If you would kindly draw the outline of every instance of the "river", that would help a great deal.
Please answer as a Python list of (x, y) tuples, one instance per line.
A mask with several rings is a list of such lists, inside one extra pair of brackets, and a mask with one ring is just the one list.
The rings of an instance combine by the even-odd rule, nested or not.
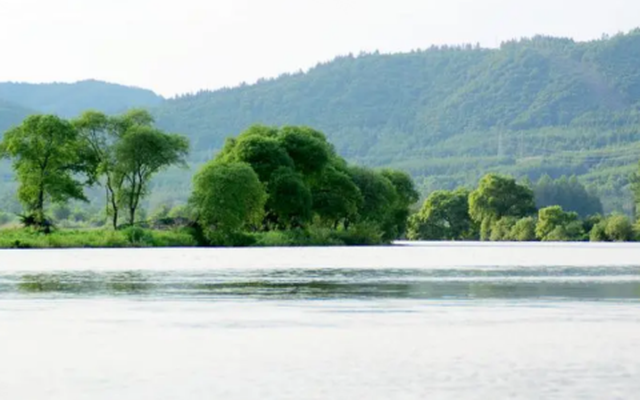
[(55, 250), (0, 250), (0, 399), (58, 400), (223, 399), (375, 399), (632, 399), (640, 393), (640, 246), (633, 244), (547, 244), (401, 243), (391, 247), (333, 248)]

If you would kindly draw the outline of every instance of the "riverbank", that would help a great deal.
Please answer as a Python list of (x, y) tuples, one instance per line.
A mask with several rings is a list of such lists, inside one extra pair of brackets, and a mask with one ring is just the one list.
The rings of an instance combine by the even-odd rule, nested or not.
[(46, 235), (30, 229), (20, 228), (0, 229), (0, 249), (43, 249), (86, 248), (141, 248), (184, 247), (289, 247), (312, 246), (378, 245), (385, 244), (381, 239), (371, 232), (360, 229), (355, 229), (348, 231), (338, 231), (330, 229), (317, 228), (302, 230), (276, 231), (238, 234), (231, 237), (225, 237), (211, 243), (204, 243), (196, 238), (190, 230), (185, 228), (166, 230), (131, 228), (121, 230), (103, 229), (60, 229)]

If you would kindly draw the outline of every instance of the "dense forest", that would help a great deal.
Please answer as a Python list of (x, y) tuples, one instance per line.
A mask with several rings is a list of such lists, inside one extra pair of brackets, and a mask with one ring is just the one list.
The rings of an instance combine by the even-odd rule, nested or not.
[[(618, 211), (630, 214), (634, 211), (629, 179), (640, 156), (640, 30), (588, 42), (542, 36), (503, 43), (498, 49), (484, 49), (477, 46), (445, 46), (399, 54), (366, 54), (342, 56), (307, 71), (259, 81), (255, 84), (185, 95), (164, 101), (150, 92), (93, 82), (70, 85), (0, 86), (0, 98), (12, 103), (0, 108), (0, 127), (6, 127), (9, 116), (20, 112), (20, 108), (75, 117), (81, 109), (95, 108), (109, 114), (131, 106), (150, 107), (160, 127), (166, 131), (184, 133), (191, 141), (190, 171), (171, 170), (158, 177), (151, 206), (167, 201), (181, 201), (190, 190), (190, 181), (187, 177), (222, 148), (225, 137), (243, 131), (255, 123), (277, 126), (289, 124), (314, 126), (325, 133), (340, 155), (357, 164), (405, 170), (412, 174), (423, 197), (438, 189), (473, 188), (485, 173), (497, 172), (537, 181), (546, 174), (551, 179), (575, 175), (589, 194), (600, 198), (605, 212)], [(5, 192), (11, 189), (6, 164), (0, 171)], [(38, 89), (47, 94), (34, 95)], [(61, 87), (69, 91), (60, 95)]]

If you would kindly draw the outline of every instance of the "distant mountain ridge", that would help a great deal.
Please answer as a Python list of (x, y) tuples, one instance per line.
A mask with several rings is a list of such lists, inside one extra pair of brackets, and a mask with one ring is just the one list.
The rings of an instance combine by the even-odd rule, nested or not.
[(159, 105), (165, 100), (150, 90), (120, 85), (94, 80), (87, 80), (74, 83), (52, 83), (40, 84), (5, 82), (0, 84), (0, 99), (43, 113), (54, 113), (64, 117), (74, 117), (88, 109), (95, 109), (111, 114), (122, 112), (132, 107), (142, 107), (151, 108)]

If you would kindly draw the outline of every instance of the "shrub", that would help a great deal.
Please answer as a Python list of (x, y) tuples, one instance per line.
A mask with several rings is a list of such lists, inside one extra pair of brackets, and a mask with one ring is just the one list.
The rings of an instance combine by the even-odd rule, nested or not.
[(510, 240), (523, 242), (536, 240), (535, 232), (536, 222), (533, 217), (526, 217), (518, 220), (512, 228), (510, 234)]
[(131, 226), (122, 230), (122, 232), (125, 236), (129, 243), (138, 246), (147, 245), (151, 245), (153, 242), (153, 238), (151, 234), (143, 228), (135, 226)]

